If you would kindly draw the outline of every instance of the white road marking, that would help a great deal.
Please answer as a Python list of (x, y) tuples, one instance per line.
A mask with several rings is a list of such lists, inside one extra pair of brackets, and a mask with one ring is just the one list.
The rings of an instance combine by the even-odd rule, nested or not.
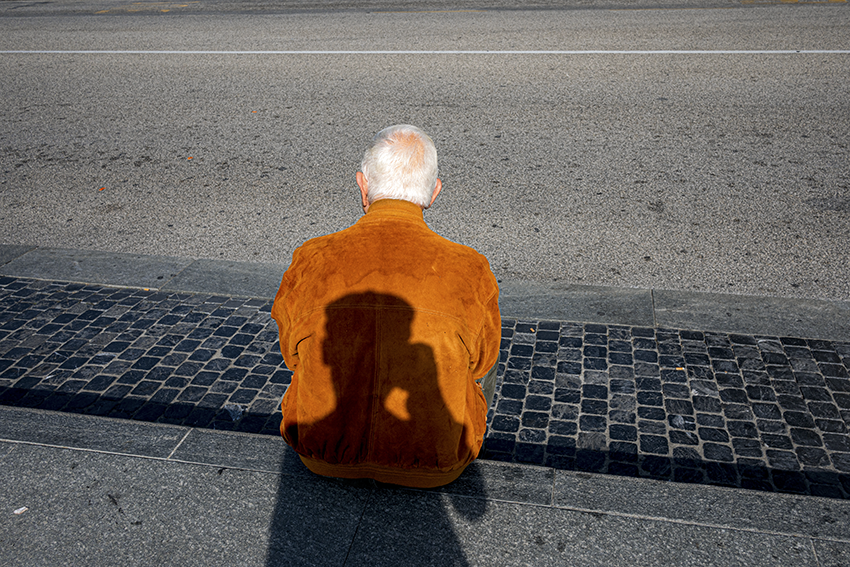
[(0, 54), (10, 54), (105, 55), (774, 55), (797, 54), (850, 54), (850, 49), (842, 50), (795, 50), (790, 50), (275, 50), (255, 51), (251, 50), (239, 51), (195, 50), (0, 50)]

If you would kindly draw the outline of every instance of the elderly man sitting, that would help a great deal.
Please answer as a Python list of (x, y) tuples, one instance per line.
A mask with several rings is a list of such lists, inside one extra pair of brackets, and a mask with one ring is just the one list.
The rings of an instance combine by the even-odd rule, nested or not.
[(443, 485), (453, 481), (478, 454), (483, 441), (487, 411), (493, 397), (500, 342), (500, 319), (497, 283), (485, 258), (471, 248), (449, 241), (428, 229), (422, 211), (432, 205), (442, 189), (437, 174), (437, 156), (432, 140), (416, 127), (401, 125), (382, 130), (373, 140), (356, 175), (365, 215), (346, 230), (307, 241), (294, 252), (292, 263), (284, 275), (271, 312), (279, 327), (281, 352), (294, 377), (282, 403), (281, 433), (311, 471), (324, 476), (374, 479), (381, 482), (423, 488)]

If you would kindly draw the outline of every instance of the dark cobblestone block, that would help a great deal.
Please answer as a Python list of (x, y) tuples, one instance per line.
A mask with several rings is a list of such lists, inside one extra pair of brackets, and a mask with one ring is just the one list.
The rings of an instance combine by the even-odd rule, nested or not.
[(794, 378), (799, 386), (826, 387), (826, 382), (823, 376), (817, 373), (810, 372), (794, 371)]
[(641, 435), (639, 440), (640, 444), (640, 451), (644, 453), (666, 455), (669, 451), (669, 446), (667, 438), (661, 436), (645, 435)]
[(519, 370), (526, 370), (526, 371), (531, 369), (532, 363), (530, 358), (524, 358), (510, 357), (507, 362), (507, 368)]
[(637, 441), (637, 428), (633, 426), (612, 424), (609, 429), (609, 435), (611, 439), (622, 441)]
[(739, 404), (744, 404), (748, 403), (749, 399), (745, 390), (734, 388), (726, 388), (719, 391), (720, 398), (724, 402)]
[(807, 406), (812, 415), (818, 418), (832, 419), (837, 420), (841, 419), (840, 413), (834, 404), (821, 402), (809, 402)]
[(826, 388), (806, 387), (801, 387), (800, 392), (805, 399), (811, 401), (820, 401), (832, 403), (832, 397)]
[(670, 383), (678, 383), (684, 385), (687, 381), (687, 376), (684, 371), (673, 368), (665, 368), (661, 370), (661, 378), (663, 382)]
[(640, 362), (636, 362), (634, 366), (635, 368), (635, 375), (641, 377), (647, 377), (660, 378), (660, 368), (657, 364), (653, 364)]
[(784, 354), (780, 353), (766, 352), (761, 352), (762, 359), (766, 365), (785, 365), (789, 364), (789, 360)]
[(567, 436), (575, 436), (578, 431), (578, 424), (574, 421), (567, 421), (553, 420), (549, 422), (549, 430), (552, 435)]
[(780, 470), (772, 472), (773, 482), (779, 492), (804, 493), (806, 490), (805, 478), (803, 474)]
[(583, 363), (583, 368), (591, 370), (605, 370), (608, 368), (607, 361), (603, 358), (584, 358)]
[(704, 396), (694, 396), (692, 399), (693, 406), (695, 411), (711, 413), (721, 413), (722, 409), (721, 401), (719, 398)]
[(694, 411), (693, 404), (689, 400), (667, 399), (665, 401), (665, 406), (668, 413), (682, 415), (693, 415)]
[(510, 349), (510, 356), (513, 357), (531, 358), (534, 352), (534, 348), (533, 345), (519, 344), (514, 344)]
[(149, 399), (153, 402), (164, 404), (169, 404), (179, 394), (179, 390), (175, 389), (161, 388)]
[(669, 433), (671, 443), (678, 445), (698, 445), (699, 440), (696, 434), (692, 431), (676, 430), (671, 430)]
[(776, 434), (784, 434), (786, 431), (786, 425), (783, 421), (757, 419), (756, 421), (757, 427), (761, 433)]
[(523, 400), (503, 399), (499, 399), (496, 408), (497, 413), (508, 415), (518, 415), (521, 413), (523, 406)]
[(850, 436), (831, 433), (824, 433), (822, 437), (824, 446), (831, 451), (839, 452), (850, 453)]
[(231, 381), (242, 381), (247, 374), (247, 369), (241, 368), (235, 368), (231, 367), (224, 371), (220, 376), (220, 380)]
[(637, 412), (638, 417), (643, 419), (656, 420), (665, 420), (667, 415), (663, 408), (645, 406), (643, 407), (638, 407)]
[(845, 434), (848, 433), (848, 428), (844, 421), (835, 420), (815, 419), (816, 428), (824, 432)]
[(642, 405), (655, 406), (663, 406), (663, 396), (660, 392), (644, 391), (637, 393), (637, 402)]
[(704, 441), (708, 441), (720, 443), (725, 443), (729, 441), (729, 436), (727, 432), (722, 429), (712, 428), (698, 428), (698, 436)]
[(689, 415), (671, 414), (673, 415), (668, 415), (668, 425), (673, 429), (680, 429), (690, 431), (696, 430), (696, 423), (694, 417)]
[(516, 416), (500, 415), (495, 415), (491, 426), (494, 431), (515, 432), (519, 431), (520, 420)]
[(705, 471), (709, 483), (718, 485), (729, 486), (737, 486), (739, 480), (737, 470), (732, 464), (721, 462), (711, 462), (706, 464)]
[(546, 452), (549, 454), (560, 455), (567, 455), (574, 456), (576, 452), (576, 443), (575, 438), (553, 435), (549, 437), (546, 448)]
[(747, 395), (751, 400), (762, 401), (776, 401), (776, 396), (772, 388), (765, 386), (749, 385), (745, 387)]
[(760, 458), (763, 456), (761, 444), (757, 439), (750, 439), (734, 438), (732, 442), (734, 452), (737, 456), (742, 457)]
[(189, 384), (189, 378), (173, 376), (164, 381), (163, 387), (168, 388), (176, 388), (181, 389), (185, 387)]
[[(850, 473), (850, 453), (831, 453), (830, 457), (834, 467), (838, 470), (845, 473)], [(845, 491), (850, 493), (850, 477), (844, 476), (841, 481)]]
[(544, 412), (527, 411), (522, 414), (521, 420), (523, 427), (527, 427), (544, 429), (547, 427), (549, 420), (549, 414)]
[(242, 405), (248, 405), (254, 400), (258, 393), (257, 390), (243, 388), (239, 388), (230, 395), (229, 402)]
[(703, 443), (703, 453), (706, 459), (712, 461), (730, 462), (734, 460), (732, 450), (729, 446), (713, 443)]
[(728, 421), (726, 426), (729, 433), (732, 437), (745, 438), (758, 438), (759, 434), (755, 424), (747, 421)]
[[(536, 398), (544, 398), (549, 401), (550, 406), (551, 405), (552, 395), (554, 393), (555, 387), (554, 383), (546, 381), (536, 380), (532, 380), (527, 385), (529, 397), (533, 396)], [(540, 402), (541, 404), (545, 404), (545, 402)]]
[(762, 434), (761, 437), (763, 442), (769, 447), (773, 449), (785, 449), (789, 450), (794, 447), (790, 438), (784, 435), (768, 434)]
[(707, 354), (705, 354), (694, 352), (685, 352), (683, 354), (685, 361), (686, 365), (691, 366), (698, 366), (709, 367), (711, 366), (711, 362)]
[(556, 367), (551, 367), (533, 366), (531, 373), (531, 377), (536, 380), (545, 380), (550, 381), (555, 380)]
[(542, 465), (545, 459), (545, 447), (541, 445), (526, 443), (517, 443), (514, 450), (514, 455), (517, 462)]
[(799, 462), (804, 466), (819, 467), (829, 467), (831, 463), (828, 454), (822, 449), (815, 447), (799, 447), (795, 450)]
[(778, 405), (765, 403), (753, 403), (752, 408), (754, 415), (758, 418), (776, 420), (781, 420), (781, 413)]
[(608, 397), (608, 387), (601, 385), (584, 385), (582, 388), (582, 396), (586, 398), (602, 400), (606, 400)]
[(89, 381), (83, 388), (89, 391), (100, 392), (105, 390), (117, 379), (115, 376), (103, 375), (98, 375)]
[(806, 401), (801, 396), (785, 395), (781, 395), (776, 398), (779, 405), (783, 410), (790, 411), (809, 412)]
[(529, 374), (527, 371), (510, 369), (506, 368), (503, 374), (503, 379), (504, 383), (513, 384), (519, 384), (526, 385), (530, 380)]
[(603, 415), (580, 415), (579, 424), (581, 431), (598, 432), (603, 432), (607, 430), (607, 418)]
[(292, 372), (289, 370), (278, 370), (273, 373), (269, 381), (276, 384), (288, 384), (291, 382)]
[(665, 397), (670, 398), (682, 398), (687, 399), (691, 397), (691, 389), (685, 384), (662, 384), (662, 392)]
[(637, 391), (655, 391), (660, 392), (662, 388), (660, 379), (656, 378), (637, 377), (635, 381)]
[(500, 394), (502, 397), (515, 399), (524, 399), (526, 394), (526, 390), (525, 386), (513, 384), (503, 384), (500, 391)]
[(640, 476), (659, 479), (668, 479), (672, 474), (672, 463), (665, 457), (657, 457), (649, 455), (639, 457)]
[(824, 446), (821, 437), (814, 431), (815, 430), (791, 427), (789, 431), (794, 444), (804, 446), (819, 447)]

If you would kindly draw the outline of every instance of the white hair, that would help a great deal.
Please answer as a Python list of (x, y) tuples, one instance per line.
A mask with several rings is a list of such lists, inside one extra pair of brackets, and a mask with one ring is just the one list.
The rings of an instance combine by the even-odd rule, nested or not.
[(383, 129), (373, 139), (363, 158), (361, 169), (367, 181), (368, 191), (368, 201), (371, 203), (379, 199), (399, 199), (415, 203), (423, 207), (429, 207), (436, 184), (438, 172), (437, 153), (433, 142), (429, 136), (414, 126), (406, 125), (397, 125)]

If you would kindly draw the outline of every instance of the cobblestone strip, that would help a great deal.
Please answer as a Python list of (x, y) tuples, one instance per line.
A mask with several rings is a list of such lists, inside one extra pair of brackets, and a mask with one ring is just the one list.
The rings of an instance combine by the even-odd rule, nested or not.
[[(484, 453), (485, 458), (544, 465), (557, 468), (847, 498), (850, 493), (850, 343), (564, 322), (504, 320), (499, 381)], [(277, 435), (280, 418), (279, 402), (292, 376), (282, 362), (269, 301), (0, 277), (0, 400), (1, 404)]]
[(280, 420), (278, 405), (292, 374), (285, 368), (278, 347), (277, 329), (269, 314), (272, 303), (263, 300), (171, 293), (0, 277), (0, 400), (2, 404), (221, 429), (277, 434)]
[(566, 469), (810, 494), (845, 499), (850, 491), (850, 376), (850, 344), (828, 341), (574, 323), (506, 320), (503, 324), (500, 388), (485, 449), (487, 458), (536, 464)]

